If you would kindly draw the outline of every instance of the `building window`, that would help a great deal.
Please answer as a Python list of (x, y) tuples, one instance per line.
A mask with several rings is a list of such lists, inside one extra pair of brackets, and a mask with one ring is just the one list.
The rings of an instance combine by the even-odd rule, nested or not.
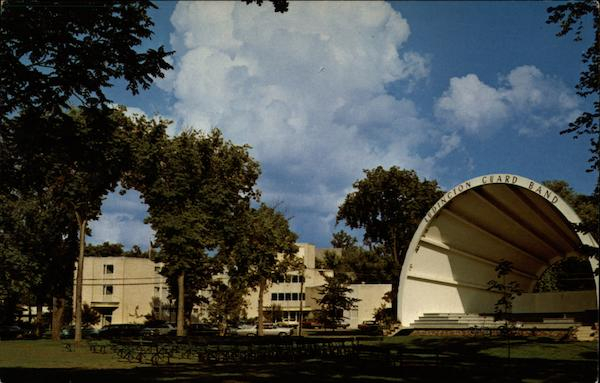
[(305, 299), (305, 293), (302, 293), (301, 296), (301, 300), (305, 301), (306, 297)]
[(298, 283), (299, 281), (299, 276), (297, 275), (293, 275), (292, 278), (292, 283)]
[(161, 268), (160, 266), (156, 266), (155, 265), (154, 270), (156, 273), (160, 273), (161, 269)]
[(278, 295), (277, 293), (272, 293), (271, 296), (271, 300), (273, 301), (277, 301)]
[(114, 265), (110, 264), (105, 264), (104, 267), (104, 274), (113, 274), (114, 272)]
[(113, 293), (113, 285), (104, 285), (103, 288), (103, 295), (112, 295)]
[(285, 299), (286, 301), (290, 301), (291, 299), (291, 293), (285, 293)]
[(292, 299), (293, 301), (297, 301), (298, 299), (298, 293), (292, 293)]
[(278, 293), (278, 299), (279, 301), (283, 301), (285, 300), (285, 296), (284, 293)]
[(160, 287), (156, 286), (154, 288), (154, 296), (159, 296), (160, 294)]

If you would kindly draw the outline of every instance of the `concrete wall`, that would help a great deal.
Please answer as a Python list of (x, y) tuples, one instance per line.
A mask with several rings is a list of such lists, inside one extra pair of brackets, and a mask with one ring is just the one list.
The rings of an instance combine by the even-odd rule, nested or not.
[(593, 310), (597, 308), (596, 291), (593, 290), (589, 291), (557, 292), (534, 293), (530, 293), (519, 296), (513, 301), (513, 313), (557, 313), (580, 312), (588, 310)]
[(352, 290), (350, 297), (360, 299), (356, 308), (350, 312), (345, 312), (344, 316), (348, 318), (345, 322), (350, 324), (349, 328), (357, 328), (360, 323), (367, 320), (373, 320), (374, 318), (375, 311), (383, 305), (387, 308), (391, 308), (391, 303), (383, 301), (383, 296), (387, 293), (391, 291), (391, 284), (353, 284), (349, 286)]

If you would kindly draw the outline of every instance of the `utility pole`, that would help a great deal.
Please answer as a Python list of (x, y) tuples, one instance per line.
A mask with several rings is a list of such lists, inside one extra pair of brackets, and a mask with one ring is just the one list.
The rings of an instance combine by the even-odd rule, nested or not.
[(303, 313), (304, 292), (303, 294), (304, 285), (305, 277), (304, 273), (305, 267), (303, 263), (300, 269), (300, 291), (299, 298), (300, 306), (299, 315), (298, 336), (301, 337), (302, 335)]

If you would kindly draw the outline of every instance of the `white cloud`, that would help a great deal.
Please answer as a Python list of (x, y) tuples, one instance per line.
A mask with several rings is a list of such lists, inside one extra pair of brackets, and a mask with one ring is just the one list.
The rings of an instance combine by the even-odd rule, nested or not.
[(148, 248), (150, 242), (155, 237), (150, 225), (142, 223), (147, 214), (147, 206), (140, 200), (138, 192), (131, 190), (121, 197), (118, 193), (111, 193), (104, 202), (102, 208), (102, 214), (98, 220), (91, 221), (89, 226), (92, 231), (92, 236), (89, 241), (96, 244), (107, 241), (113, 243), (122, 243), (126, 249), (130, 248), (134, 245), (137, 245), (144, 249)]
[(123, 244), (126, 249), (130, 248), (134, 245), (138, 245), (141, 249), (147, 249), (154, 236), (153, 232), (150, 227), (142, 222), (139, 218), (129, 214), (111, 213), (104, 213), (99, 220), (90, 222), (90, 226), (93, 236), (90, 242), (96, 244), (105, 242), (118, 243)]
[(508, 108), (499, 91), (487, 85), (480, 81), (477, 75), (473, 74), (460, 78), (452, 78), (450, 81), (450, 87), (437, 102), (436, 107), (436, 115), (446, 120), (455, 125), (459, 125), (466, 131), (470, 133), (477, 133), (483, 128), (504, 120), (508, 117)]
[(177, 98), (173, 109), (180, 126), (192, 126), (203, 131), (218, 126), (233, 142), (251, 144), (254, 156), (262, 163), (263, 173), (259, 187), (264, 190), (265, 200), (283, 200), (292, 209), (310, 209), (332, 224), (332, 213), (352, 182), (362, 176), (362, 170), (379, 165), (413, 168), (430, 177), (434, 158), (425, 158), (417, 152), (421, 145), (443, 144), (429, 122), (419, 116), (412, 100), (394, 98), (386, 92), (385, 85), (402, 80), (407, 88), (429, 75), (429, 59), (415, 52), (399, 51), (410, 35), (409, 23), (386, 2), (296, 2), (286, 14), (276, 14), (268, 7), (249, 7), (239, 2), (180, 2), (171, 18), (175, 30), (170, 40), (177, 53), (173, 72), (158, 84)]
[(520, 134), (537, 135), (556, 127), (565, 126), (577, 111), (578, 100), (572, 90), (558, 79), (544, 74), (534, 66), (525, 65), (515, 68), (506, 75), (500, 77), (499, 86), (495, 88), (484, 83), (474, 74), (469, 74), (463, 77), (450, 79), (450, 86), (436, 102), (435, 113), (438, 118), (452, 126), (472, 134), (488, 134), (506, 124), (511, 124)]

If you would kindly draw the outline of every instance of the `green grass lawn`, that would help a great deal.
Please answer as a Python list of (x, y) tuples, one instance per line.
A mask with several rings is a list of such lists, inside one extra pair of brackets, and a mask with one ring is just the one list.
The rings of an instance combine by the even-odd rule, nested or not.
[(12, 367), (25, 368), (64, 368), (97, 369), (132, 368), (136, 365), (125, 362), (120, 362), (109, 353), (103, 354), (97, 354), (90, 352), (84, 340), (83, 346), (71, 352), (67, 352), (64, 346), (64, 342), (57, 342), (45, 339), (43, 340), (26, 340), (0, 341), (0, 368)]
[[(0, 341), (0, 383), (47, 382), (81, 383), (154, 382), (270, 382), (274, 381), (311, 383), (322, 382), (426, 382), (436, 381), (453, 382), (593, 382), (596, 376), (597, 342), (560, 342), (544, 338), (512, 339), (511, 344), (511, 361), (506, 360), (506, 340), (497, 338), (439, 337), (403, 337), (361, 339), (361, 343), (364, 347), (358, 359), (348, 360), (321, 360), (317, 359), (290, 361), (269, 360), (248, 362), (196, 362), (163, 364), (158, 366), (120, 361), (110, 353), (100, 354), (91, 353), (86, 346), (71, 352), (66, 351), (62, 343), (47, 340)], [(426, 358), (425, 364), (415, 363), (400, 363), (401, 355), (408, 355), (412, 358)], [(436, 354), (440, 354), (439, 363)]]

